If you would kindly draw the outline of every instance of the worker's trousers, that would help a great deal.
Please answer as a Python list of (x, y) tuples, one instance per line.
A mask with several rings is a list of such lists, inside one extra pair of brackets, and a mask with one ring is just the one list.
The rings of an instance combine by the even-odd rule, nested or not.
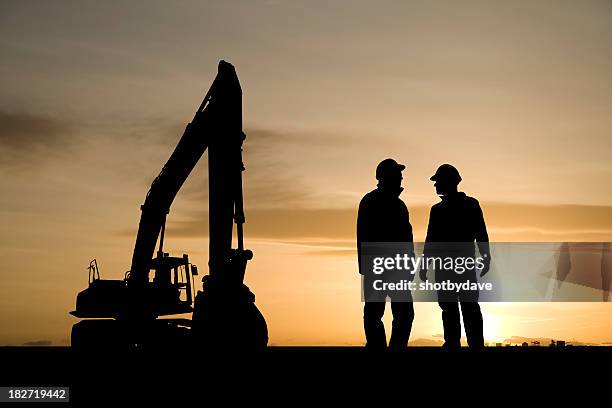
[[(484, 347), (483, 328), (483, 319), (480, 307), (478, 303), (479, 293), (477, 290), (462, 290), (458, 292), (454, 291), (438, 291), (438, 298), (439, 304), (442, 310), (442, 316), (444, 332), (444, 347), (448, 349), (460, 348), (461, 330), (461, 318), (459, 308), (461, 309), (468, 345), (471, 349), (480, 349)], [(463, 282), (465, 281), (476, 282), (476, 273), (473, 269), (467, 271), (461, 275), (436, 271), (436, 281), (450, 280), (454, 282)]]
[(468, 345), (470, 348), (477, 349), (484, 347), (483, 330), (483, 320), (480, 308), (478, 302), (439, 302), (442, 312), (442, 316), (444, 332), (444, 347), (451, 349), (460, 347), (461, 327), (459, 307), (461, 307)]
[[(385, 300), (376, 302), (365, 302), (364, 311), (364, 326), (366, 338), (366, 348), (376, 350), (386, 349), (387, 345), (384, 325), (382, 321), (386, 304)], [(412, 302), (398, 302), (391, 301), (391, 309), (393, 316), (391, 337), (389, 343), (390, 350), (401, 350), (407, 347), (408, 342), (414, 318), (414, 310)]]

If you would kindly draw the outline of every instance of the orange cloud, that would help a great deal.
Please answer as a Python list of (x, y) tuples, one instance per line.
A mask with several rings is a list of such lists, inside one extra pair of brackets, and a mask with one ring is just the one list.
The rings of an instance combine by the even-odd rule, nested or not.
[[(502, 203), (482, 203), (491, 240), (500, 242), (509, 241), (610, 241), (612, 237), (612, 206), (562, 205), (537, 205)], [(352, 241), (355, 236), (356, 208), (352, 209), (268, 209), (255, 209), (247, 212), (246, 232), (248, 237), (282, 240), (296, 240), (303, 239), (329, 241), (341, 240)], [(208, 235), (208, 212), (191, 212), (187, 220), (171, 221), (168, 233), (180, 237), (199, 237)], [(429, 214), (428, 207), (419, 206), (410, 208), (411, 223), (416, 232), (415, 240), (423, 240)]]

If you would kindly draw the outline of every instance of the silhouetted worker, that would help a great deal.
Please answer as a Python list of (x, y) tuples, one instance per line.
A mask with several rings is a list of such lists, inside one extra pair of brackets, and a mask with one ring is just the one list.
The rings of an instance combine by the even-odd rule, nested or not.
[[(459, 257), (475, 257), (474, 241), (478, 243), (480, 256), (484, 258), (484, 267), (481, 272), (480, 277), (488, 272), (491, 260), (487, 232), (482, 211), (477, 200), (456, 189), (462, 178), (457, 169), (449, 164), (442, 164), (430, 179), (435, 182), (436, 193), (441, 197), (441, 202), (434, 205), (431, 209), (424, 253), (424, 257), (451, 257), (455, 260)], [(460, 347), (461, 328), (459, 306), (460, 304), (469, 348), (479, 349), (484, 347), (482, 314), (478, 303), (479, 291), (438, 291), (438, 301), (441, 308), (444, 330), (445, 348), (451, 349)], [(476, 282), (476, 268), (468, 268), (462, 274), (454, 270), (441, 269), (436, 266), (435, 276), (436, 282), (448, 281), (459, 283), (467, 281)], [(427, 278), (427, 268), (422, 268), (421, 278), (424, 282)]]
[[(385, 159), (376, 167), (377, 188), (364, 196), (360, 202), (357, 223), (357, 242), (360, 273), (364, 275), (364, 280), (368, 279), (366, 274), (361, 265), (362, 243), (391, 242), (406, 243), (405, 251), (412, 257), (414, 253), (412, 228), (409, 219), (409, 213), (406, 206), (399, 196), (403, 190), (401, 186), (402, 178), (402, 171), (406, 168), (392, 159)], [(383, 293), (376, 301), (370, 301), (366, 298), (364, 309), (364, 325), (366, 340), (366, 347), (370, 349), (385, 349), (387, 346), (385, 330), (382, 318), (384, 314), (387, 296), (391, 297), (391, 308), (393, 316), (392, 333), (389, 343), (389, 348), (393, 350), (400, 350), (405, 348), (408, 342), (414, 317), (412, 298), (407, 299), (400, 294), (388, 293)]]

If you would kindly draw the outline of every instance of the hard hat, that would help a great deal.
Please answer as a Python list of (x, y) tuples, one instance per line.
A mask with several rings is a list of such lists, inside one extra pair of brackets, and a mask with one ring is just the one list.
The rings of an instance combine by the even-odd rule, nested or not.
[(394, 160), (390, 158), (387, 158), (379, 163), (376, 169), (376, 180), (380, 180), (390, 175), (395, 174), (404, 170), (406, 166), (399, 164)]
[(429, 180), (436, 181), (445, 181), (452, 182), (458, 184), (462, 179), (457, 169), (453, 166), (449, 164), (443, 164), (438, 167), (435, 174)]

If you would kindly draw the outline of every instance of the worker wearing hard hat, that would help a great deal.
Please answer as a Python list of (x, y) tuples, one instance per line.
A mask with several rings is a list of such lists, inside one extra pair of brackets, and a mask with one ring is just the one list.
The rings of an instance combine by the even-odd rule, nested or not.
[[(399, 197), (402, 191), (402, 171), (406, 168), (392, 159), (386, 159), (379, 163), (376, 169), (377, 188), (366, 194), (360, 202), (357, 223), (357, 244), (360, 273), (364, 276), (364, 283), (368, 280), (369, 275), (362, 265), (362, 246), (374, 243), (397, 243), (402, 250), (413, 257), (414, 251), (412, 227), (409, 220), (409, 213), (405, 204)], [(391, 308), (393, 316), (392, 332), (388, 347), (393, 350), (400, 350), (406, 347), (408, 342), (414, 317), (412, 299), (408, 291), (408, 298), (399, 298), (403, 294), (378, 293), (375, 299), (365, 296), (364, 315), (364, 325), (366, 340), (366, 347), (370, 349), (385, 349), (387, 345), (385, 330), (382, 320), (384, 314), (387, 297), (391, 297)]]
[[(430, 179), (434, 182), (436, 192), (441, 198), (441, 202), (434, 205), (431, 209), (424, 252), (425, 257), (467, 256), (475, 257), (475, 242), (477, 243), (484, 267), (481, 271), (480, 276), (488, 272), (491, 262), (488, 235), (482, 211), (478, 201), (457, 190), (462, 179), (457, 169), (449, 164), (442, 164)], [(451, 349), (460, 347), (461, 327), (459, 305), (462, 312), (469, 347), (477, 349), (484, 347), (482, 314), (478, 302), (478, 291), (438, 291), (438, 301), (441, 308), (444, 331), (445, 348)], [(460, 272), (442, 269), (434, 271), (436, 282), (450, 281), (457, 282), (476, 282), (476, 267)], [(420, 276), (423, 281), (427, 280), (427, 268), (422, 268)]]

